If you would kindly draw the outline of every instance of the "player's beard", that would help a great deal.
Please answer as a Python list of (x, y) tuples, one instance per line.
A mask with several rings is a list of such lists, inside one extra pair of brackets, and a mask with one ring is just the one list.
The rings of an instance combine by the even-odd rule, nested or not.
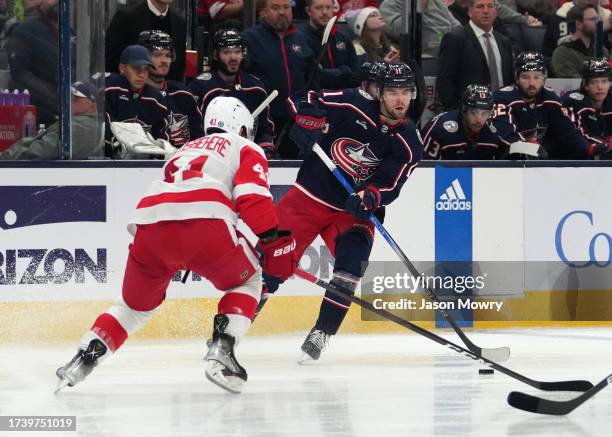
[(219, 64), (218, 69), (225, 75), (229, 76), (233, 76), (237, 75), (240, 70), (240, 68), (243, 62), (239, 62), (237, 66), (234, 70), (235, 71), (230, 70), (227, 65), (223, 62), (219, 62)]

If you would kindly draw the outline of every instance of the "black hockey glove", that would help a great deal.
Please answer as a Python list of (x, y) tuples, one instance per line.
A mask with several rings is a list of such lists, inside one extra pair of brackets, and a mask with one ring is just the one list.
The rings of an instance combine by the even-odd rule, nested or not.
[(290, 137), (300, 149), (300, 158), (304, 159), (311, 153), (313, 145), (320, 140), (326, 128), (326, 111), (321, 109), (315, 104), (302, 101), (298, 103), (297, 113), (295, 117), (295, 123), (290, 132)]
[(346, 210), (360, 220), (369, 220), (370, 214), (374, 213), (379, 208), (381, 200), (379, 190), (373, 186), (367, 186), (348, 197), (345, 203)]

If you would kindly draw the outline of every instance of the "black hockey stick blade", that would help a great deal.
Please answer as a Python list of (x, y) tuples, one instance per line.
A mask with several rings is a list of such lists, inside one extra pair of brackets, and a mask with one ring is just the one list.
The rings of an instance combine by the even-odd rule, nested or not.
[(534, 413), (550, 415), (565, 415), (571, 412), (581, 405), (612, 382), (612, 374), (609, 375), (596, 385), (587, 390), (580, 395), (572, 399), (565, 401), (558, 401), (545, 399), (524, 393), (515, 391), (509, 393), (507, 400), (508, 404), (515, 408)]
[(421, 327), (386, 310), (376, 308), (371, 303), (356, 296), (339, 285), (326, 282), (315, 276), (298, 268), (295, 272), (297, 276), (321, 287), (333, 294), (348, 300), (357, 305), (367, 310), (429, 339), (456, 352), (474, 360), (479, 361), (491, 368), (540, 390), (555, 391), (585, 391), (593, 387), (593, 384), (584, 380), (548, 382), (538, 381), (521, 374), (501, 365), (496, 362), (468, 349), (462, 347), (436, 334)]

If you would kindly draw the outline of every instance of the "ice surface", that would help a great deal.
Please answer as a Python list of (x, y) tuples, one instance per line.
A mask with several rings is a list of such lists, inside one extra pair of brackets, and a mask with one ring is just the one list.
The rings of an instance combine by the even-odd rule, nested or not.
[[(204, 373), (204, 341), (127, 342), (122, 349), (93, 372), (86, 381), (55, 396), (55, 369), (73, 357), (75, 345), (0, 345), (0, 415), (76, 415), (77, 434), (91, 436), (493, 436), (609, 436), (612, 422), (612, 388), (608, 388), (566, 417), (540, 416), (516, 410), (506, 404), (506, 395), (513, 390), (543, 394), (498, 372), (493, 376), (478, 376), (480, 364), (419, 336), (407, 333), (403, 335), (337, 335), (319, 361), (305, 367), (295, 364), (304, 335), (261, 337), (246, 337), (238, 349), (238, 358), (250, 375), (241, 395), (228, 394), (206, 380)], [(595, 383), (612, 372), (612, 328), (596, 329), (520, 329), (494, 332), (467, 331), (471, 339), (482, 347), (510, 346), (512, 355), (506, 366), (537, 380), (588, 379)], [(67, 436), (75, 433), (40, 432), (26, 435)], [(444, 332), (444, 336), (460, 344), (453, 333)]]

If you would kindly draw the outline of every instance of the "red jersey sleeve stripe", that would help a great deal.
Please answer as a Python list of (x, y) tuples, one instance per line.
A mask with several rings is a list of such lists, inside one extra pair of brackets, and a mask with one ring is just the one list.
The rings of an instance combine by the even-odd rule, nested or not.
[(219, 191), (214, 189), (199, 189), (195, 190), (177, 193), (162, 193), (145, 197), (139, 202), (137, 209), (145, 208), (167, 203), (188, 203), (208, 201), (221, 203), (235, 212), (236, 209), (232, 201)]

